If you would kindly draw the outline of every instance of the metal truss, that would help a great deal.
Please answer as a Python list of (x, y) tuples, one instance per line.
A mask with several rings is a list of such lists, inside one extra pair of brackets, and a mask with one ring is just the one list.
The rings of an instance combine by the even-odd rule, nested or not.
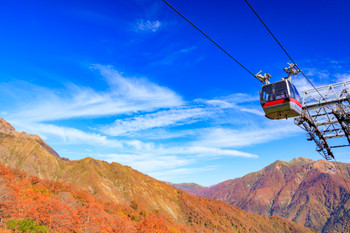
[[(308, 140), (313, 140), (316, 144), (316, 149), (327, 161), (334, 157), (331, 148), (350, 146), (350, 130), (349, 126), (350, 120), (350, 81), (338, 83), (319, 87), (315, 89), (306, 90), (301, 92), (303, 111), (301, 116), (295, 118), (294, 123), (302, 128), (307, 132), (309, 136)], [(348, 143), (346, 144), (331, 144), (329, 139), (340, 138), (345, 137)]]

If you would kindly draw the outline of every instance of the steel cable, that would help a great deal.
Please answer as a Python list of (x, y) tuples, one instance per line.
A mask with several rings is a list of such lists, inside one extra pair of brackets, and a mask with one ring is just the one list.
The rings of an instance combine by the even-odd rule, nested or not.
[(250, 71), (243, 65), (237, 60), (229, 53), (218, 44), (205, 33), (200, 29), (193, 23), (176, 9), (165, 0), (161, 0), (165, 3), (179, 15), (184, 19), (196, 29), (209, 40), (221, 50), (233, 60), (250, 74), (256, 78), (254, 74)]

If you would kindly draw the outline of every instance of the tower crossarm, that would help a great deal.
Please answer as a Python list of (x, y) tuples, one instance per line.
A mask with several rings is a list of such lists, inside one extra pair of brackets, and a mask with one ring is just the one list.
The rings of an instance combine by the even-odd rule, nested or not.
[[(309, 140), (313, 140), (316, 144), (316, 150), (321, 153), (324, 158), (328, 160), (334, 157), (331, 148), (335, 148), (347, 146), (342, 144), (347, 143), (350, 147), (350, 81), (343, 82), (327, 85), (308, 90), (301, 91), (303, 110), (301, 116), (297, 117), (294, 122), (308, 133), (309, 137)], [(346, 138), (346, 141), (335, 138)], [(329, 144), (329, 140), (333, 140), (331, 144)], [(336, 145), (330, 145), (335, 143), (339, 143)]]
[(323, 86), (316, 88), (317, 90), (313, 89), (300, 91), (303, 98), (302, 97), (302, 102), (303, 110), (311, 110), (317, 108), (339, 103), (345, 101), (349, 102), (350, 100), (350, 81), (346, 81), (346, 82), (337, 83)]
[(331, 99), (325, 100), (311, 101), (309, 103), (305, 103), (303, 106), (303, 110), (309, 110), (316, 109), (318, 108), (340, 103), (344, 101), (348, 101), (349, 100), (348, 96), (344, 96), (342, 97)]

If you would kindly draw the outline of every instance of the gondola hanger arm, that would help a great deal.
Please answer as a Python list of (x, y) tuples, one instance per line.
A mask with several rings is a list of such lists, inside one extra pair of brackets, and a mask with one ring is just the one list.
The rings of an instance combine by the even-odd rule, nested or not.
[(269, 80), (271, 77), (272, 76), (268, 73), (266, 73), (263, 75), (261, 74), (262, 70), (260, 70), (255, 76), (257, 79), (263, 83), (268, 84), (270, 84)]

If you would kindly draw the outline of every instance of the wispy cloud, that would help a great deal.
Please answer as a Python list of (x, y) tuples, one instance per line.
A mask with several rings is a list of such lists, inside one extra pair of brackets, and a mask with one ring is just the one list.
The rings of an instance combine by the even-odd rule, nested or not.
[(343, 74), (338, 73), (336, 75), (335, 73), (336, 81), (337, 82), (342, 82), (349, 81), (350, 79), (350, 73), (341, 73)]
[[(182, 125), (190, 125), (197, 122), (204, 122), (210, 119), (221, 122), (219, 118), (227, 109), (232, 109), (237, 112), (245, 112), (254, 114), (260, 116), (264, 116), (263, 111), (255, 106), (241, 106), (240, 104), (257, 100), (257, 98), (244, 94), (237, 94), (210, 100), (197, 99), (192, 102), (187, 103), (187, 105), (177, 107), (164, 110), (159, 110), (153, 113), (140, 114), (133, 117), (128, 117), (121, 119), (117, 119), (113, 124), (101, 127), (99, 132), (112, 136), (118, 136), (127, 135), (150, 129), (154, 130), (158, 128), (167, 128)], [(176, 134), (174, 135), (187, 134), (183, 132), (173, 131), (170, 133), (167, 131), (168, 138), (172, 138), (168, 135)], [(192, 135), (193, 137), (194, 130), (190, 129)], [(197, 135), (200, 132), (196, 132)], [(162, 136), (158, 135), (156, 136), (160, 137)]]
[(150, 173), (172, 169), (189, 169), (188, 166), (194, 166), (198, 161), (213, 160), (220, 158), (233, 157), (254, 158), (258, 158), (257, 155), (236, 150), (226, 149), (222, 149), (207, 147), (192, 147), (188, 146), (178, 147), (166, 147), (162, 146), (160, 147), (152, 147), (145, 149), (134, 150), (133, 153), (117, 154), (118, 153), (106, 154), (100, 154), (99, 157), (110, 162), (121, 162), (143, 172)]
[(194, 101), (198, 102), (207, 103), (205, 104), (216, 106), (222, 108), (233, 108), (238, 106), (238, 104), (252, 102), (260, 100), (258, 96), (254, 96), (242, 93), (235, 93), (237, 94), (233, 94), (226, 96), (224, 96), (213, 99), (208, 100), (204, 99), (197, 99)]
[[(300, 92), (308, 90), (313, 88), (311, 84), (304, 78), (301, 76), (297, 77), (299, 78), (295, 78), (291, 81), (293, 81), (293, 83), (298, 90)], [(311, 81), (313, 82), (312, 78)]]
[[(345, 61), (326, 58), (321, 59), (304, 60), (304, 64), (308, 65), (302, 69), (304, 73), (308, 78), (316, 87), (326, 85), (333, 83), (347, 81), (349, 78), (349, 66)], [(297, 77), (293, 78), (293, 81), (299, 89), (301, 91), (310, 89), (314, 88), (304, 79), (304, 77), (300, 75)]]
[(320, 79), (328, 79), (330, 75), (330, 74), (329, 70), (323, 69), (323, 70), (315, 68), (305, 68), (304, 71), (306, 74), (306, 76), (314, 76)]
[[(125, 77), (110, 66), (105, 66), (95, 65), (94, 68), (99, 70), (106, 79), (109, 85), (109, 90), (103, 91), (97, 91), (89, 87), (82, 87), (71, 84), (67, 85), (66, 89), (60, 90), (56, 90), (35, 86), (27, 84), (16, 93), (21, 96), (26, 96), (26, 102), (8, 116), (9, 119), (15, 119), (19, 118), (24, 119), (29, 122), (38, 122), (78, 118), (106, 116), (138, 112), (139, 111), (150, 111), (155, 109), (171, 107), (182, 105), (183, 101), (181, 97), (166, 87), (162, 87), (143, 78), (133, 78)], [(38, 90), (33, 93), (33, 89)]]
[(206, 166), (204, 167), (185, 168), (169, 169), (160, 171), (150, 172), (149, 174), (150, 176), (158, 178), (160, 180), (167, 181), (173, 179), (174, 177), (178, 177), (184, 175), (194, 174), (196, 173), (205, 172), (217, 169), (217, 166)]
[[(157, 84), (143, 77), (131, 77), (126, 75), (110, 66), (94, 65), (90, 69), (99, 72), (106, 82), (107, 86), (104, 90), (97, 90), (91, 87), (84, 87), (71, 84), (62, 89), (50, 89), (22, 82), (21, 85), (0, 84), (15, 89), (21, 103), (13, 105), (12, 109), (4, 109), (8, 112), (7, 119), (16, 126), (30, 133), (35, 133), (47, 138), (54, 139), (65, 145), (90, 145), (101, 149), (100, 158), (113, 162), (119, 162), (149, 174), (168, 175), (178, 172), (200, 172), (195, 166), (200, 161), (213, 161), (218, 159), (239, 157), (244, 158), (258, 158), (257, 154), (246, 152), (239, 148), (275, 140), (281, 135), (292, 135), (296, 133), (295, 126), (286, 122), (282, 123), (274, 122), (273, 128), (266, 122), (266, 127), (257, 126), (256, 121), (267, 122), (264, 117), (259, 105), (258, 97), (241, 93), (210, 99), (197, 99), (190, 101), (184, 101), (182, 97), (168, 88)], [(98, 120), (91, 127), (83, 126), (75, 128), (63, 126), (56, 121), (65, 122), (70, 119), (85, 119), (91, 121)]]
[(135, 169), (143, 172), (161, 180), (167, 180), (183, 174), (191, 174), (215, 169), (215, 166), (196, 168), (198, 162), (211, 161), (223, 158), (233, 157), (254, 158), (258, 158), (257, 155), (236, 150), (228, 149), (221, 149), (212, 147), (198, 146), (188, 146), (184, 145), (179, 147), (169, 147), (165, 146), (144, 148), (145, 149), (134, 150), (133, 153), (119, 154), (115, 153), (109, 154), (100, 154), (98, 157), (111, 162), (119, 162), (130, 166)]
[(239, 129), (221, 128), (223, 127), (215, 128), (209, 128), (204, 131), (202, 136), (199, 141), (193, 142), (197, 145), (210, 146), (216, 148), (238, 148), (258, 144), (280, 139), (282, 134), (285, 137), (291, 136), (301, 132), (301, 130), (295, 126), (292, 122), (288, 121), (282, 122), (276, 122), (275, 120), (274, 124), (267, 123), (266, 127), (264, 128), (253, 126), (255, 127), (247, 127)]
[(11, 123), (23, 129), (27, 132), (34, 132), (40, 135), (45, 139), (51, 136), (57, 137), (61, 139), (66, 144), (79, 144), (100, 145), (118, 148), (120, 148), (124, 145), (121, 141), (108, 139), (107, 137), (99, 134), (93, 133), (89, 133), (73, 128), (58, 126), (51, 124), (36, 123), (30, 122), (31, 123), (20, 121), (13, 121)]
[(93, 65), (92, 68), (99, 70), (101, 74), (106, 78), (110, 86), (111, 90), (114, 94), (118, 98), (126, 100), (130, 103), (136, 102), (140, 105), (152, 108), (157, 108), (172, 107), (184, 104), (182, 97), (177, 94), (173, 91), (166, 87), (161, 86), (154, 83), (145, 78), (139, 77), (131, 77), (125, 76), (111, 66)]
[(149, 172), (167, 169), (171, 169), (188, 165), (195, 161), (191, 158), (187, 158), (174, 155), (168, 155), (166, 156), (157, 154), (157, 153), (152, 154), (147, 151), (145, 152), (136, 153), (130, 154), (131, 153), (124, 154), (120, 153), (104, 154), (99, 155), (99, 157), (104, 159), (110, 162), (114, 162), (117, 161), (130, 166), (138, 170), (145, 172)]
[(161, 26), (161, 22), (158, 20), (153, 21), (147, 20), (145, 20), (141, 19), (136, 22), (135, 30), (137, 31), (154, 32), (158, 31)]
[[(254, 158), (258, 158), (258, 156), (254, 154), (244, 152), (236, 150), (230, 149), (221, 149), (217, 147), (199, 146), (192, 146), (194, 147), (183, 148), (177, 151), (174, 147), (173, 149), (179, 154), (184, 154), (195, 155), (199, 157), (207, 157), (211, 158), (224, 157), (239, 157)], [(209, 146), (212, 144), (208, 144)]]
[(265, 115), (261, 108), (255, 108), (258, 106), (254, 105), (246, 105), (246, 103), (253, 103), (258, 101), (260, 99), (256, 96), (254, 96), (246, 94), (241, 93), (237, 93), (231, 95), (214, 99), (208, 100), (204, 100), (198, 99), (197, 101), (206, 103), (206, 104), (217, 107), (221, 109), (230, 109), (228, 108), (239, 110), (237, 111), (252, 113), (260, 116), (264, 116)]
[(116, 120), (112, 125), (102, 127), (100, 132), (113, 136), (117, 136), (125, 134), (147, 129), (152, 129), (160, 127), (165, 127), (174, 125), (185, 124), (190, 124), (201, 119), (202, 120), (206, 115), (211, 114), (207, 110), (200, 108), (192, 108), (188, 109), (173, 109), (161, 111), (155, 113), (143, 115), (131, 118), (121, 119)]

